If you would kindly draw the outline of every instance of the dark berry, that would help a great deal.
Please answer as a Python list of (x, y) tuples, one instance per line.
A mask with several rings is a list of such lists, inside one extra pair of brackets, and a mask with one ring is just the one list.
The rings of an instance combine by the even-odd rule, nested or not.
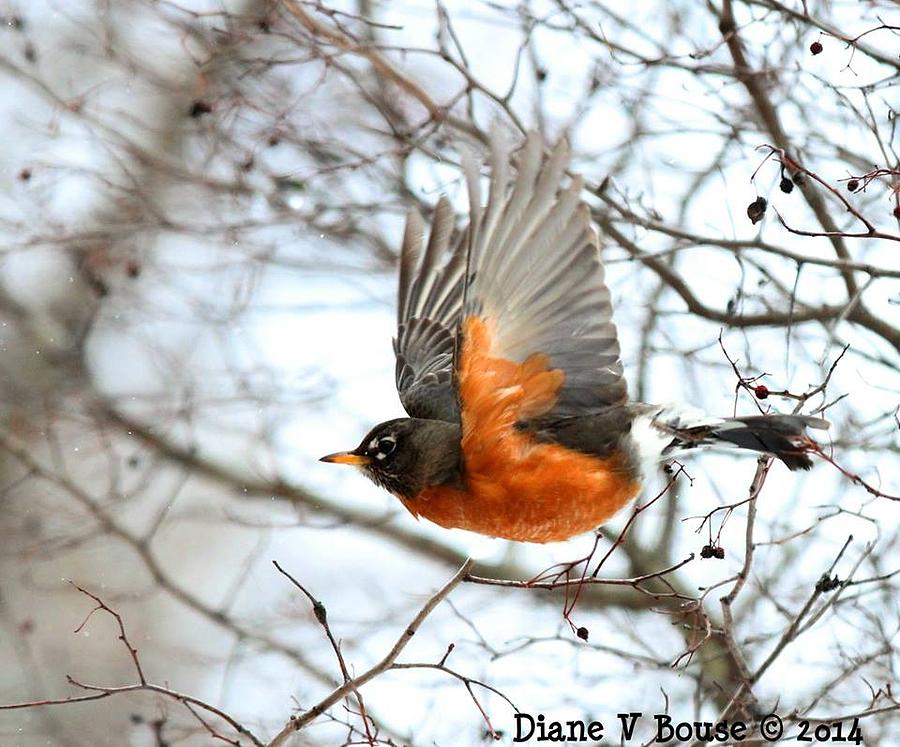
[(212, 107), (209, 103), (202, 100), (195, 100), (192, 104), (189, 111), (189, 116), (196, 119), (204, 115), (212, 112)]
[(700, 553), (700, 557), (705, 559), (713, 556), (714, 552), (714, 548), (710, 545), (706, 545), (702, 547)]
[(900, 220), (900, 204), (899, 204), (894, 207), (893, 212), (893, 216), (899, 220)]
[(720, 547), (715, 548), (714, 552), (714, 556), (718, 559), (724, 559), (725, 557), (725, 553), (724, 548), (720, 546)]
[(786, 177), (782, 177), (779, 186), (780, 190), (785, 193), (788, 194), (792, 192), (794, 187), (794, 183), (790, 179)]
[(756, 200), (749, 204), (747, 208), (747, 213), (748, 217), (754, 225), (762, 220), (767, 208), (767, 200), (759, 195)]
[(576, 634), (581, 640), (587, 641), (589, 637), (589, 632), (587, 628), (582, 626), (577, 629)]
[(32, 173), (31, 169), (26, 167), (19, 172), (18, 177), (21, 181), (27, 181), (31, 179)]
[(823, 50), (823, 45), (818, 41), (814, 41), (810, 46), (810, 50), (811, 54), (816, 55), (820, 54)]
[(759, 385), (754, 388), (754, 392), (755, 396), (759, 399), (765, 399), (769, 396), (769, 392), (768, 388), (764, 385)]
[(838, 576), (832, 577), (826, 573), (821, 576), (816, 585), (815, 588), (817, 592), (822, 593), (832, 591), (841, 586), (841, 582)]
[(857, 179), (850, 179), (847, 183), (847, 189), (852, 192), (856, 191), (859, 186), (859, 183)]

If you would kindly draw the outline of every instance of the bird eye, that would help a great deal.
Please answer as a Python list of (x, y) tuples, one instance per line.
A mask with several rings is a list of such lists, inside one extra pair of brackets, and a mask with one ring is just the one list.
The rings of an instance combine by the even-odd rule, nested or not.
[(378, 450), (380, 454), (385, 456), (391, 454), (395, 450), (396, 446), (396, 441), (392, 438), (381, 438), (378, 443)]

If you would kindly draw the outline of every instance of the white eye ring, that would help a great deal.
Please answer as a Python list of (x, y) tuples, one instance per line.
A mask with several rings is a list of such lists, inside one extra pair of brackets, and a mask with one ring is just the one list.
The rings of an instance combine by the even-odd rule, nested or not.
[(379, 458), (383, 458), (393, 452), (396, 447), (396, 440), (392, 437), (383, 437), (377, 442), (378, 456)]

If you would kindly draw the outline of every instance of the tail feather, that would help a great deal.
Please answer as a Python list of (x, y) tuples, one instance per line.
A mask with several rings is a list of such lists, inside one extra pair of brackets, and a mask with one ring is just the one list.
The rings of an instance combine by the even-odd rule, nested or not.
[(663, 410), (654, 419), (654, 425), (672, 436), (672, 440), (663, 451), (664, 457), (676, 452), (702, 447), (726, 446), (770, 454), (781, 460), (791, 470), (809, 470), (813, 464), (809, 454), (817, 449), (819, 445), (807, 435), (807, 428), (823, 430), (831, 425), (824, 419), (809, 416), (776, 414), (716, 419), (706, 418), (692, 422), (681, 413), (679, 417), (662, 419), (667, 413)]
[(806, 433), (807, 428), (826, 429), (830, 426), (827, 420), (806, 416), (782, 415), (762, 415), (728, 419), (711, 433), (712, 438), (735, 445), (740, 448), (772, 454), (784, 462), (789, 469), (794, 470), (800, 469), (809, 470), (813, 463), (808, 454), (814, 443)]

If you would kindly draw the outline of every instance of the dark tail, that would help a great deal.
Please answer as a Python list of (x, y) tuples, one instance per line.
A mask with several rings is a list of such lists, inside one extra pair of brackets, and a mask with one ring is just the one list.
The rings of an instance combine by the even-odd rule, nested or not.
[(774, 414), (731, 418), (714, 425), (704, 425), (678, 430), (676, 440), (683, 449), (695, 446), (709, 446), (729, 444), (744, 449), (771, 454), (781, 460), (790, 470), (811, 469), (812, 461), (808, 455), (819, 447), (806, 433), (806, 428), (827, 429), (830, 424), (824, 419), (807, 416)]

